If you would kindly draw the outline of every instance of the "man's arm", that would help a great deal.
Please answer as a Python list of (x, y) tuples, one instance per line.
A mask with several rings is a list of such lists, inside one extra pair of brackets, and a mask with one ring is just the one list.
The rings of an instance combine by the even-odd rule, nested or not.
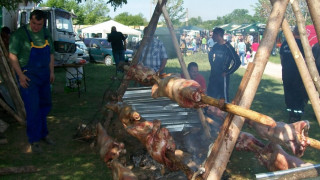
[(159, 73), (163, 71), (165, 67), (167, 62), (167, 58), (164, 58), (161, 63), (161, 65), (159, 71), (158, 70)]
[(54, 70), (54, 54), (50, 54), (50, 66), (49, 64), (50, 68), (50, 83), (52, 84), (53, 83), (55, 79)]
[(126, 38), (124, 41), (123, 39), (124, 45), (124, 49), (126, 52), (127, 47), (127, 43)]
[(15, 54), (9, 53), (9, 57), (11, 64), (13, 68), (17, 74), (19, 78), (20, 85), (24, 88), (27, 88), (29, 86), (28, 81), (30, 81), (30, 79), (26, 76), (24, 74), (22, 70), (21, 69), (17, 56)]

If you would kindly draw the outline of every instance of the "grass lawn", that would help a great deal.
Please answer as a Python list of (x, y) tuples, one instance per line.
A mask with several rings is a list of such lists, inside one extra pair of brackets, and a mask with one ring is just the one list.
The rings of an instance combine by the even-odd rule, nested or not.
[[(119, 85), (119, 81), (112, 81), (110, 77), (114, 74), (114, 67), (107, 67), (102, 64), (87, 64), (85, 68), (86, 76), (87, 92), (82, 92), (80, 99), (77, 92), (68, 93), (64, 92), (65, 79), (65, 71), (62, 69), (56, 69), (56, 81), (53, 86), (52, 92), (53, 96), (53, 108), (48, 118), (50, 135), (58, 144), (53, 147), (43, 145), (44, 153), (40, 154), (25, 153), (28, 146), (24, 128), (16, 123), (11, 123), (9, 128), (5, 133), (9, 141), (8, 145), (0, 145), (0, 167), (13, 167), (33, 165), (40, 169), (38, 173), (21, 174), (2, 176), (0, 179), (61, 179), (65, 180), (72, 179), (91, 179), (89, 180), (111, 179), (110, 172), (95, 150), (90, 148), (88, 143), (72, 140), (74, 134), (79, 123), (87, 123), (101, 121), (102, 115), (103, 100), (104, 92), (108, 89), (112, 89), (116, 90)], [(277, 121), (287, 121), (287, 115), (285, 109), (282, 85), (280, 80), (264, 76), (260, 84), (251, 108), (254, 110), (272, 117)], [(231, 171), (233, 176), (237, 178), (254, 178), (254, 173), (268, 172), (257, 161), (252, 153), (242, 152), (234, 152), (228, 165), (228, 171)], [(210, 66), (208, 62), (207, 54), (198, 53), (191, 56), (185, 57), (186, 64), (192, 61), (198, 62), (200, 72), (208, 81), (210, 70)], [(308, 104), (303, 119), (309, 119), (311, 126), (309, 136), (316, 139), (320, 140), (320, 128), (315, 118), (310, 104)], [(231, 97), (233, 97), (241, 80), (245, 70), (241, 68), (231, 77), (230, 91)], [(309, 147), (302, 159), (305, 161), (320, 164), (320, 157), (317, 151)], [(180, 67), (177, 59), (173, 59), (168, 61), (166, 68), (167, 73), (172, 72), (181, 73)], [(250, 131), (245, 126), (244, 131)]]

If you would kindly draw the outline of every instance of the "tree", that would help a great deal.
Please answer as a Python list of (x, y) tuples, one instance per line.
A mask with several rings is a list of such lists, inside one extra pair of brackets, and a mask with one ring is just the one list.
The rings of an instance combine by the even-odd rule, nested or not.
[(201, 17), (199, 15), (197, 18), (193, 18), (195, 17), (189, 19), (188, 21), (188, 25), (194, 26), (198, 26), (202, 24), (203, 22)]
[[(184, 1), (182, 0), (168, 0), (166, 4), (167, 9), (169, 16), (170, 19), (173, 25), (180, 25), (180, 20), (184, 19), (186, 15), (186, 13), (183, 6)], [(159, 1), (157, 0), (153, 0), (153, 4), (155, 4)], [(165, 21), (166, 20), (162, 19), (162, 22), (165, 23)]]
[[(260, 18), (258, 19), (262, 20), (260, 22), (266, 23), (267, 20), (270, 14), (272, 9), (272, 4), (271, 6), (270, 0), (258, 0), (258, 3), (255, 4), (255, 6), (253, 6), (255, 10), (255, 16)], [(300, 9), (305, 18), (306, 24), (310, 24), (312, 23), (308, 9), (306, 2), (303, 0), (298, 0)], [(291, 5), (288, 5), (285, 15), (286, 20), (287, 20), (290, 25), (295, 25), (296, 23), (296, 19), (293, 11)]]
[[(37, 4), (38, 4), (44, 1), (42, 0), (1, 0), (0, 3), (0, 7), (3, 7), (9, 10), (14, 10), (18, 8), (19, 3), (23, 3), (27, 4), (29, 2), (33, 2)], [(106, 4), (110, 3), (112, 7), (116, 8), (115, 9), (122, 6), (122, 4), (127, 4), (127, 0), (108, 0)], [(82, 2), (87, 0), (76, 0), (77, 3), (81, 3)]]
[[(231, 12), (232, 13), (226, 15), (222, 17), (224, 24), (230, 23), (241, 24), (248, 24), (253, 23), (253, 19), (251, 15), (249, 15), (249, 11), (246, 9), (235, 9), (235, 10)], [(219, 20), (219, 17), (218, 18)]]
[(107, 16), (110, 10), (108, 8), (104, 0), (88, 0), (83, 4), (78, 4), (78, 0), (49, 0), (45, 3), (41, 4), (41, 6), (45, 6), (52, 7), (62, 8), (70, 12), (74, 12), (74, 14), (78, 17), (74, 19), (73, 18), (73, 23), (76, 24), (94, 24), (103, 22), (112, 19), (108, 16)]
[(123, 12), (125, 13), (122, 13), (118, 15), (114, 18), (114, 20), (125, 25), (132, 26), (142, 26), (147, 24), (147, 22), (145, 18), (144, 19), (142, 14), (134, 15), (132, 15), (127, 12)]
[(78, 4), (76, 0), (49, 0), (45, 3), (40, 4), (40, 6), (45, 7), (53, 7), (62, 8), (70, 12), (72, 12), (78, 17), (73, 19), (73, 24), (83, 24), (85, 17), (85, 12), (86, 14), (84, 7), (79, 4)]
[(108, 8), (104, 0), (95, 0), (97, 1), (91, 0), (86, 0), (84, 7), (85, 11), (85, 15), (86, 17), (84, 21), (84, 24), (94, 24), (103, 22), (107, 20), (112, 19), (106, 15), (111, 11)]

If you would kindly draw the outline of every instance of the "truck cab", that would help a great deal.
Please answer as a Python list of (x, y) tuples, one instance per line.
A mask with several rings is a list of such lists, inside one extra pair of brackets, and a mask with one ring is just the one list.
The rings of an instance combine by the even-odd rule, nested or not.
[(68, 64), (72, 63), (77, 62), (77, 54), (75, 54), (76, 49), (75, 40), (75, 34), (73, 30), (72, 17), (76, 16), (65, 10), (59, 8), (45, 7), (36, 7), (34, 8), (23, 8), (19, 9), (18, 16), (18, 22), (17, 26), (19, 27), (29, 23), (30, 14), (34, 9), (38, 9), (43, 11), (47, 14), (47, 19), (44, 25), (50, 32), (54, 43), (55, 55), (55, 64)]

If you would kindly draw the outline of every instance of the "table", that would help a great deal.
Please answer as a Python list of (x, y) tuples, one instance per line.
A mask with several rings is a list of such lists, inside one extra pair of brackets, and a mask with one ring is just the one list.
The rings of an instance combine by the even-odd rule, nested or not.
[(84, 64), (78, 64), (72, 63), (74, 64), (57, 64), (53, 67), (58, 68), (62, 68), (65, 70), (66, 74), (66, 84), (68, 84), (69, 88), (75, 88), (72, 86), (76, 86), (77, 88), (79, 98), (81, 94), (80, 85), (81, 87), (81, 83), (83, 80), (84, 90), (86, 93), (86, 88), (85, 71)]

